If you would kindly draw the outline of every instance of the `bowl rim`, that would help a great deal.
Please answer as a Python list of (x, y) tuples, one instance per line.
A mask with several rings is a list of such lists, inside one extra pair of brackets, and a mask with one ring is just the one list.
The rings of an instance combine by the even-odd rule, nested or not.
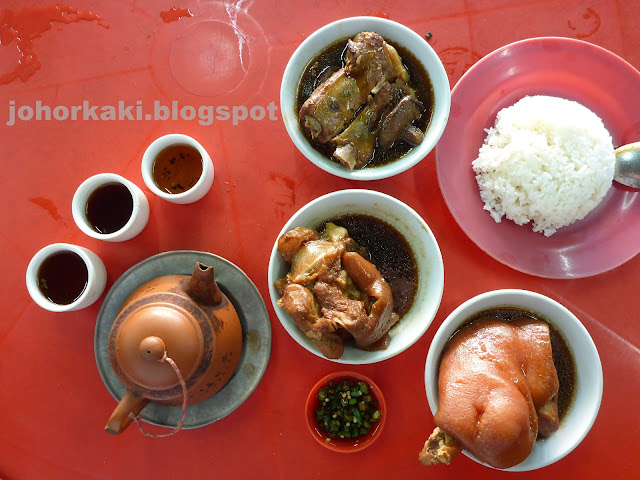
[[(595, 344), (587, 329), (573, 312), (557, 301), (545, 295), (533, 291), (521, 289), (498, 289), (481, 293), (463, 302), (448, 315), (437, 330), (430, 345), (425, 364), (425, 387), (428, 403), (433, 416), (437, 412), (439, 394), (437, 376), (441, 352), (451, 336), (470, 316), (487, 308), (503, 306), (522, 306), (513, 301), (506, 301), (500, 299), (516, 297), (543, 304), (556, 311), (562, 320), (556, 322), (546, 314), (541, 313), (534, 307), (524, 306), (522, 307), (540, 315), (552, 325), (564, 338), (574, 358), (576, 373), (576, 383), (581, 385), (582, 397), (587, 399), (589, 407), (578, 414), (574, 408), (578, 400), (578, 394), (574, 394), (571, 405), (564, 418), (581, 416), (582, 430), (571, 429), (575, 434), (569, 436), (570, 442), (562, 441), (559, 449), (554, 450), (552, 454), (535, 462), (531, 459), (538, 445), (544, 445), (536, 442), (534, 449), (527, 459), (515, 466), (502, 470), (519, 472), (539, 469), (557, 462), (573, 451), (582, 441), (590, 431), (596, 419), (601, 403), (603, 391), (603, 374), (601, 361)], [(580, 342), (585, 353), (591, 360), (588, 366), (582, 365), (577, 362), (574, 345)], [(479, 460), (466, 450), (462, 450), (465, 456), (484, 466), (495, 468)], [(580, 382), (580, 372), (584, 373), (588, 368), (589, 382)], [(571, 328), (575, 335), (570, 338), (565, 333), (566, 328)], [(553, 442), (554, 436), (544, 439), (545, 446)], [(478, 303), (489, 301), (488, 305), (477, 307)], [(561, 421), (560, 430), (553, 435), (558, 434), (563, 430)]]
[[(350, 370), (343, 371), (335, 371), (326, 375), (314, 384), (308, 393), (305, 405), (305, 414), (306, 424), (311, 435), (317, 442), (332, 451), (343, 453), (353, 453), (361, 451), (370, 446), (379, 438), (386, 423), (387, 411), (387, 406), (385, 398), (379, 386), (370, 378), (366, 375)], [(326, 441), (326, 437), (320, 434), (315, 426), (317, 423), (313, 416), (313, 411), (318, 403), (316, 396), (318, 390), (332, 380), (342, 380), (345, 379), (353, 379), (365, 381), (371, 388), (378, 403), (378, 408), (381, 412), (381, 416), (374, 429), (365, 435), (366, 439), (351, 446), (348, 441), (337, 443), (330, 441)]]
[[(362, 189), (346, 189), (328, 193), (314, 199), (297, 210), (284, 225), (277, 236), (272, 249), (268, 267), (268, 283), (269, 293), (274, 310), (278, 319), (291, 338), (300, 346), (311, 353), (325, 360), (343, 364), (360, 365), (376, 363), (387, 360), (405, 351), (416, 343), (426, 332), (435, 318), (439, 309), (444, 289), (444, 265), (439, 245), (435, 236), (423, 218), (408, 205), (392, 196), (374, 190)], [(401, 348), (391, 348), (375, 352), (368, 352), (373, 355), (378, 354), (376, 358), (356, 360), (340, 358), (336, 359), (330, 359), (321, 354), (317, 347), (309, 345), (310, 340), (306, 342), (298, 340), (305, 335), (283, 309), (277, 305), (278, 296), (273, 285), (279, 279), (275, 277), (275, 267), (282, 259), (277, 247), (278, 239), (290, 229), (303, 224), (298, 220), (310, 211), (323, 203), (342, 196), (347, 197), (354, 196), (364, 203), (367, 199), (383, 201), (398, 207), (420, 226), (420, 235), (423, 240), (422, 247), (429, 252), (429, 272), (424, 276), (429, 278), (428, 292), (432, 303), (432, 308), (419, 316), (423, 323), (419, 333), (403, 344)], [(394, 226), (392, 222), (382, 216), (376, 217)], [(409, 315), (416, 304), (414, 299), (414, 304), (405, 315)], [(417, 294), (421, 291), (419, 283)], [(331, 218), (330, 213), (325, 219)], [(413, 245), (414, 253), (417, 249)]]
[[(388, 19), (372, 16), (356, 16), (337, 20), (321, 27), (306, 38), (296, 49), (288, 61), (283, 74), (280, 92), (280, 104), (283, 122), (289, 136), (300, 153), (320, 169), (342, 178), (365, 181), (388, 178), (408, 170), (427, 157), (441, 138), (448, 120), (451, 102), (451, 90), (448, 76), (440, 58), (424, 38), (405, 25)], [(295, 109), (295, 100), (299, 79), (313, 57), (334, 41), (351, 36), (363, 30), (384, 30), (383, 37), (395, 37), (387, 31), (393, 31), (397, 36), (407, 40), (399, 43), (396, 38), (391, 38), (392, 42), (401, 44), (417, 57), (416, 52), (417, 45), (424, 47), (418, 51), (427, 62), (421, 60), (430, 78), (434, 96), (434, 109), (422, 143), (397, 160), (383, 166), (352, 170), (327, 158), (318, 152), (309, 144), (300, 127)], [(334, 39), (328, 43), (322, 40), (328, 35)], [(339, 37), (335, 38), (334, 32), (339, 33)], [(307, 55), (311, 49), (311, 56)]]

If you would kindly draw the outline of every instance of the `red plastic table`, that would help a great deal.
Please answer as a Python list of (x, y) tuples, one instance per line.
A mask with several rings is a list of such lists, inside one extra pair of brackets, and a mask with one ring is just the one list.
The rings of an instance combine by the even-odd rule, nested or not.
[[(409, 171), (389, 179), (362, 184), (333, 177), (306, 161), (288, 138), (278, 110), (265, 110), (271, 104), (278, 106), (281, 75), (291, 53), (308, 34), (333, 20), (354, 15), (379, 15), (403, 23), (422, 35), (432, 32), (430, 43), (446, 65), (452, 87), (471, 65), (500, 46), (532, 36), (575, 37), (605, 47), (640, 68), (640, 1), (465, 0), (394, 2), (380, 0), (301, 3), (292, 1), (182, 2), (77, 0), (57, 9), (49, 2), (4, 0), (0, 12), (0, 141), (2, 153), (0, 249), (2, 253), (0, 343), (0, 475), (1, 479), (214, 478), (495, 478), (508, 475), (480, 466), (462, 455), (451, 467), (421, 467), (416, 456), (434, 425), (424, 391), (424, 361), (436, 328), (456, 306), (476, 294), (496, 288), (523, 288), (543, 293), (563, 303), (583, 321), (600, 351), (604, 374), (604, 394), (599, 416), (584, 442), (563, 460), (540, 471), (517, 474), (520, 478), (638, 478), (640, 363), (637, 284), (640, 280), (640, 257), (606, 273), (576, 280), (548, 280), (519, 273), (490, 258), (471, 242), (451, 217), (438, 188), (434, 152)], [(57, 315), (41, 309), (28, 296), (24, 280), (27, 264), (36, 251), (54, 241), (80, 244), (99, 254), (108, 269), (108, 289), (130, 266), (155, 254), (176, 249), (213, 252), (236, 264), (253, 280), (266, 302), (273, 333), (270, 363), (258, 388), (235, 412), (216, 423), (163, 439), (144, 438), (134, 427), (115, 438), (102, 430), (115, 404), (97, 372), (93, 346), (95, 323), (102, 299), (85, 310)], [(305, 428), (303, 406), (309, 389), (319, 378), (342, 367), (308, 353), (289, 337), (270, 306), (266, 270), (271, 249), (282, 224), (299, 208), (319, 195), (345, 188), (370, 188), (390, 194), (413, 207), (428, 223), (439, 242), (445, 265), (445, 290), (439, 312), (426, 334), (410, 349), (388, 361), (354, 368), (374, 379), (385, 393), (389, 409), (387, 424), (380, 439), (365, 451), (350, 455), (334, 453), (318, 445)], [(151, 217), (142, 235), (115, 245), (91, 239), (77, 229), (71, 215), (71, 199), (78, 184), (98, 172), (116, 172), (143, 187), (150, 201)], [(150, 194), (142, 180), (139, 163), (146, 146), (157, 137), (175, 131), (196, 137), (212, 155), (216, 173), (212, 189), (204, 199), (191, 205), (173, 205)], [(190, 108), (174, 119), (167, 109), (177, 106), (264, 107), (264, 119), (189, 120)], [(70, 106), (97, 106), (96, 118), (73, 115)], [(133, 107), (113, 120), (102, 107), (120, 104)], [(12, 124), (11, 109), (32, 106), (33, 118), (25, 108)], [(155, 120), (137, 116), (137, 108), (159, 114)], [(43, 105), (53, 109), (49, 121)]]

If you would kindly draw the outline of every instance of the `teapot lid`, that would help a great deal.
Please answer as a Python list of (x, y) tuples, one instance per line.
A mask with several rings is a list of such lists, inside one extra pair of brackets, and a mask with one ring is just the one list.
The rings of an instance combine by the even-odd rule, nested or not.
[(115, 359), (124, 377), (125, 383), (132, 383), (127, 387), (141, 388), (154, 391), (166, 390), (180, 384), (176, 374), (170, 365), (163, 361), (165, 355), (173, 359), (185, 380), (195, 374), (202, 361), (204, 349), (204, 339), (198, 319), (194, 317), (193, 312), (183, 308), (175, 299), (172, 303), (158, 302), (145, 303), (128, 312), (117, 330), (115, 341)]

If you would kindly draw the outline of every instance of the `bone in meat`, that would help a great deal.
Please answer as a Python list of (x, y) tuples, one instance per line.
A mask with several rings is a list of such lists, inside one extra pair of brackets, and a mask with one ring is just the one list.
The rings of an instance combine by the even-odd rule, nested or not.
[(422, 464), (428, 466), (435, 465), (441, 463), (449, 465), (461, 450), (460, 446), (456, 440), (437, 426), (425, 443), (423, 449), (419, 455), (419, 459)]

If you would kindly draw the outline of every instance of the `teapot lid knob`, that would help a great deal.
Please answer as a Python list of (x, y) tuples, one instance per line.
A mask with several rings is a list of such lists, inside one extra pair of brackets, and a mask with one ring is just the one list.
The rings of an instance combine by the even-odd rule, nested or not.
[(162, 361), (166, 353), (166, 348), (164, 343), (162, 339), (156, 336), (150, 336), (145, 338), (140, 342), (139, 347), (139, 352), (142, 358), (148, 361), (153, 362), (157, 362)]

